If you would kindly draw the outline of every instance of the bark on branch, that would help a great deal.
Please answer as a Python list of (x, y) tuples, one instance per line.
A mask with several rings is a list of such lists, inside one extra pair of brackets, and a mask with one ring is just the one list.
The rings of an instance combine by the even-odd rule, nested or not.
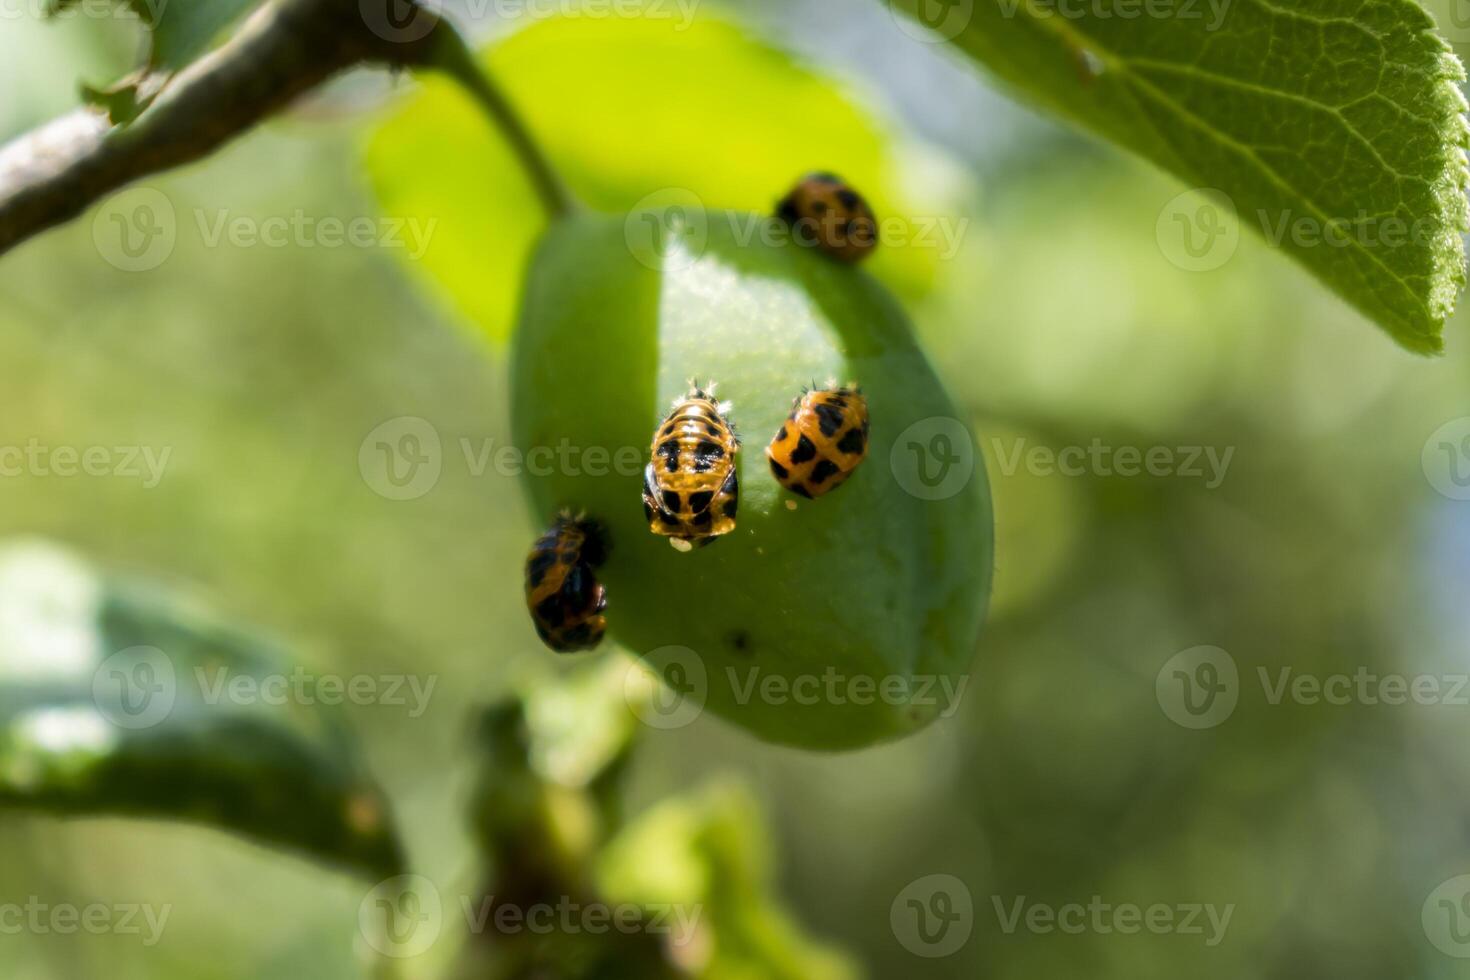
[(426, 8), (406, 6), (402, 0), (274, 0), (255, 13), (225, 45), (183, 70), (162, 92), (155, 103), (130, 125), (111, 127), (103, 113), (90, 108), (78, 109), (0, 147), (0, 254), (46, 229), (74, 218), (100, 198), (138, 179), (202, 158), (342, 70), (366, 63), (411, 66), (424, 64), (431, 48), (451, 27)]

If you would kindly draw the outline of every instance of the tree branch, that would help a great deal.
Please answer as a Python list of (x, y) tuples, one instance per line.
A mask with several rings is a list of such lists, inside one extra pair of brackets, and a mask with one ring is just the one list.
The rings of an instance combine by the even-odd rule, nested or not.
[(434, 46), (451, 27), (426, 8), (414, 7), (408, 22), (391, 17), (405, 8), (396, 0), (277, 0), (258, 10), (225, 45), (186, 68), (162, 91), (155, 103), (129, 125), (111, 127), (104, 114), (88, 107), (76, 110), (0, 148), (0, 254), (44, 230), (74, 218), (103, 196), (139, 178), (200, 159), (339, 72), (365, 62), (415, 67), (426, 63)]

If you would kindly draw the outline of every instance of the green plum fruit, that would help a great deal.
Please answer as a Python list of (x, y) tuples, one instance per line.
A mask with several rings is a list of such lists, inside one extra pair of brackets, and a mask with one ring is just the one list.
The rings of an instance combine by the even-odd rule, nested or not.
[[(541, 242), (529, 274), (513, 351), (513, 432), (526, 457), (525, 480), (537, 520), (547, 526), (562, 507), (585, 512), (608, 530), (609, 554), (597, 574), (606, 589), (609, 636), (658, 672), (683, 699), (651, 723), (673, 728), (705, 708), (769, 741), (815, 749), (855, 748), (903, 735), (957, 710), (970, 674), (990, 589), (994, 545), (989, 488), (973, 435), (939, 381), (897, 302), (870, 276), (783, 238), (771, 218), (685, 207), (614, 216), (582, 214), (558, 222)], [(654, 430), (692, 381), (713, 384), (742, 443), (737, 458), (740, 489), (736, 529), (707, 546), (683, 553), (649, 531), (640, 493)], [(829, 381), (861, 385), (872, 417), (868, 456), (844, 485), (814, 500), (796, 498), (775, 481), (764, 452), (804, 387)]]

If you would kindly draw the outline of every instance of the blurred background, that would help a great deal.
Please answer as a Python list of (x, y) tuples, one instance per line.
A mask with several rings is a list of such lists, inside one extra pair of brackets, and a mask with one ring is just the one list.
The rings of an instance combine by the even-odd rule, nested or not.
[[(997, 590), (966, 695), (956, 715), (900, 743), (834, 756), (769, 746), (708, 715), (679, 732), (647, 732), (627, 778), (630, 812), (715, 776), (744, 781), (770, 825), (773, 880), (807, 933), (846, 952), (865, 977), (1462, 977), (1470, 968), (1431, 941), (1423, 918), (1440, 883), (1470, 871), (1470, 690), (1447, 696), (1467, 670), (1465, 592), (1470, 580), (1470, 371), (1463, 314), (1447, 325), (1445, 358), (1409, 356), (1254, 234), (1212, 268), (1189, 269), (1161, 228), (1178, 183), (1012, 103), (942, 46), (913, 39), (877, 3), (703, 0), (688, 23), (565, 18), (531, 26), (477, 9), (459, 11), (482, 40), (505, 39), (490, 61), (581, 194), (599, 206), (625, 208), (662, 187), (691, 187), (710, 205), (765, 209), (803, 169), (836, 168), (870, 190), (879, 210), (947, 233), (879, 256), (871, 269), (899, 294), (984, 449), (997, 513)], [(533, 530), (515, 478), (469, 468), (458, 447), (509, 442), (504, 336), (536, 210), (492, 135), (442, 86), (355, 74), (201, 164), (148, 181), (177, 213), (177, 240), (156, 268), (127, 272), (93, 238), (106, 205), (0, 259), (0, 444), (167, 448), (163, 477), (0, 477), (0, 533), (54, 539), (114, 570), (167, 581), (287, 640), (315, 670), (439, 678), (421, 717), (389, 705), (344, 708), (397, 808), (416, 868), (439, 881), (467, 874), (470, 710), (561, 665), (539, 645), (521, 606), (521, 567)], [(7, 977), (360, 977), (359, 881), (204, 829), (119, 819), (65, 822), (6, 814), (0, 821), (0, 900), (169, 902), (168, 930), (152, 948), (129, 936), (0, 934), (0, 972)], [(128, 69), (138, 39), (130, 22), (19, 16), (0, 29), (0, 140), (75, 106), (78, 79), (102, 84)], [(1112, 905), (1233, 908), (1220, 941), (1201, 912), (1202, 934), (1004, 928), (1017, 900), (1056, 908), (1096, 897)], [(362, 474), (358, 453), (375, 426), (404, 415), (428, 419), (447, 447), (438, 483), (413, 500), (388, 499)], [(295, 235), (279, 246), (211, 238), (222, 212), (258, 223), (271, 216), (434, 221), (425, 249), (328, 245)], [(904, 889), (935, 873), (959, 879), (973, 904), (971, 935), (949, 956), (921, 956), (889, 918)], [(1239, 672), (1233, 713), (1200, 729), (1170, 717), (1168, 662), (1200, 645), (1221, 648)], [(1360, 673), (1446, 679), (1437, 704), (1272, 697), (1284, 669), (1293, 677)], [(1067, 473), (1028, 460), (1091, 445), (1169, 450), (1163, 474)]]

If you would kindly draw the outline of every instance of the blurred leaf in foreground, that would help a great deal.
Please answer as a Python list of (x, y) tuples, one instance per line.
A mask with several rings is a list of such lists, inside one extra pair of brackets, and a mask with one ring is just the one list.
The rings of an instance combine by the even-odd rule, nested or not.
[(1185, 234), (1214, 235), (1206, 221), (1244, 223), (1289, 253), (1408, 349), (1428, 354), (1441, 350), (1441, 329), (1465, 281), (1462, 233), (1467, 224), (1464, 99), (1457, 87), (1465, 73), (1425, 11), (1410, 0), (1295, 0), (1285, 3), (1167, 0), (1127, 15), (1119, 5), (1055, 4), (1042, 0), (894, 0), (935, 32), (980, 62), (1031, 100), (1144, 156), (1199, 189), (1220, 192), (1211, 211), (1185, 210), (1160, 216), (1197, 222)]
[[(0, 548), (0, 808), (35, 809), (63, 816), (119, 815), (198, 822), (371, 875), (393, 875), (402, 869), (403, 857), (382, 792), (365, 773), (349, 733), (322, 706), (291, 697), (293, 665), (271, 646), (149, 587), (113, 582), (67, 552), (46, 544), (26, 542)], [(272, 683), (288, 694), (264, 696)]]

